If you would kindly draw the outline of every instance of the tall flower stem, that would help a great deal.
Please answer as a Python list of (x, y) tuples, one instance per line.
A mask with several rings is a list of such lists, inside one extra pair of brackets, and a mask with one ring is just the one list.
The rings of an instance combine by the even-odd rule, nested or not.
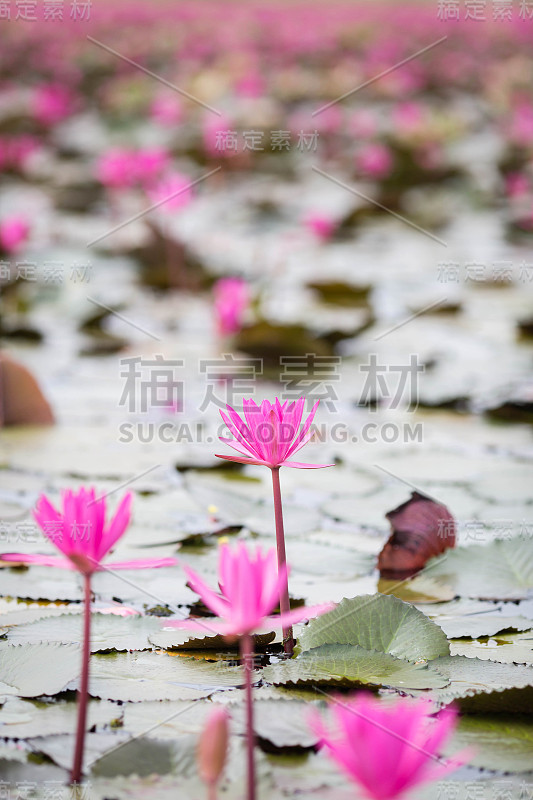
[(79, 784), (81, 780), (87, 714), (88, 694), (90, 651), (91, 607), (91, 574), (84, 574), (84, 619), (82, 665), (82, 671), (78, 699), (78, 714), (75, 751), (70, 783)]
[[(271, 467), (272, 474), (275, 520), (278, 569), (279, 570), (286, 565), (286, 556), (283, 515), (280, 482), (280, 467)], [(292, 656), (294, 647), (293, 632), (292, 626), (283, 627), (283, 645), (285, 654)], [(280, 593), (280, 611), (282, 615), (290, 613), (290, 607), (288, 581), (288, 577)]]
[(243, 634), (240, 640), (240, 654), (244, 670), (245, 682), (246, 726), (247, 768), (247, 800), (255, 800), (256, 795), (255, 788), (255, 774), (254, 751), (255, 737), (253, 723), (252, 675), (253, 667), (253, 643), (252, 634)]

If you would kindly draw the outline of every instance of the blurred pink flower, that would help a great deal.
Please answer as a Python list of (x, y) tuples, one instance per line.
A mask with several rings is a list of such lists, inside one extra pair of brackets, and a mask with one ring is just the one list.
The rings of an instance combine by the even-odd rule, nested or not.
[(130, 187), (135, 183), (137, 175), (136, 170), (136, 153), (132, 150), (124, 148), (111, 148), (99, 158), (96, 167), (96, 176), (98, 181), (108, 188), (116, 189)]
[(422, 106), (418, 102), (409, 101), (407, 102), (399, 103), (393, 108), (392, 115), (392, 122), (394, 130), (398, 133), (403, 134), (411, 134), (417, 130), (421, 125), (424, 117)]
[(508, 134), (511, 141), (520, 146), (529, 147), (533, 138), (533, 107), (530, 103), (522, 102), (513, 109), (509, 126), (508, 127)]
[(40, 148), (39, 142), (35, 137), (28, 134), (21, 134), (11, 138), (7, 144), (7, 148), (10, 165), (16, 168), (24, 168), (29, 157)]
[(145, 148), (138, 151), (134, 157), (135, 163), (135, 177), (141, 184), (146, 185), (152, 184), (159, 179), (163, 171), (168, 165), (170, 157), (168, 152), (162, 148)]
[(375, 135), (378, 126), (376, 118), (373, 112), (367, 109), (358, 109), (351, 114), (348, 121), (348, 130), (351, 135), (361, 138), (369, 138)]
[(309, 431), (320, 401), (315, 403), (299, 433), (305, 402), (303, 397), (292, 403), (285, 401), (282, 405), (277, 397), (273, 405), (265, 399), (259, 407), (252, 399), (243, 399), (245, 422), (231, 406), (227, 405), (228, 414), (220, 412), (223, 419), (235, 439), (219, 437), (221, 441), (247, 457), (215, 454), (220, 458), (246, 464), (264, 465), (273, 468), (284, 466), (299, 468), (320, 468), (334, 465), (312, 464), (290, 461), (290, 457), (307, 444), (313, 435), (313, 431)]
[(229, 740), (229, 714), (225, 708), (221, 707), (212, 710), (209, 715), (204, 728), (199, 738), (197, 752), (198, 771), (201, 779), (211, 787), (216, 786), (222, 776), (227, 756)]
[(523, 173), (514, 172), (507, 175), (505, 181), (505, 190), (507, 195), (513, 198), (522, 197), (530, 192), (530, 182), (527, 176)]
[(262, 96), (265, 90), (265, 84), (263, 79), (259, 72), (253, 71), (248, 74), (238, 79), (235, 85), (235, 90), (237, 95), (256, 99)]
[(146, 191), (152, 204), (160, 204), (159, 209), (165, 212), (171, 212), (186, 206), (193, 200), (193, 191), (191, 185), (191, 179), (182, 173), (172, 172), (167, 174), (161, 179), (151, 188)]
[(211, 113), (204, 117), (202, 124), (202, 135), (205, 152), (210, 156), (218, 158), (230, 155), (235, 151), (225, 149), (223, 144), (224, 134), (228, 131), (233, 130), (233, 122), (225, 115), (217, 116)]
[(317, 238), (324, 242), (330, 240), (337, 228), (337, 222), (329, 216), (323, 213), (317, 212), (311, 212), (305, 219), (305, 225)]
[(72, 113), (73, 107), (73, 96), (70, 90), (59, 84), (50, 83), (39, 86), (34, 91), (31, 103), (32, 112), (35, 119), (44, 126), (53, 126), (67, 117)]
[(0, 249), (8, 253), (15, 253), (19, 251), (28, 238), (30, 230), (30, 225), (26, 218), (14, 215), (4, 219), (0, 223)]
[(243, 318), (250, 302), (249, 289), (248, 285), (244, 280), (237, 278), (222, 278), (216, 282), (213, 288), (214, 301), (213, 305), (218, 334), (224, 336), (235, 334), (242, 328)]
[(356, 156), (356, 163), (358, 168), (366, 175), (378, 179), (385, 177), (391, 172), (393, 165), (393, 156), (391, 150), (385, 145), (378, 143), (370, 143), (363, 146), (358, 152)]
[(150, 115), (153, 120), (163, 126), (171, 127), (181, 122), (184, 116), (182, 104), (176, 93), (170, 93), (164, 92), (156, 96), (152, 102), (150, 108)]
[(446, 709), (433, 720), (429, 717), (427, 700), (421, 699), (415, 700), (404, 698), (385, 703), (366, 694), (361, 694), (351, 701), (341, 696), (333, 706), (334, 732), (328, 731), (319, 712), (314, 709), (310, 715), (310, 725), (332, 757), (350, 778), (360, 786), (365, 796), (374, 800), (393, 800), (401, 797), (415, 786), (435, 780), (465, 764), (470, 754), (465, 750), (452, 760), (441, 760), (438, 756), (441, 746), (450, 736), (456, 726), (456, 711)]
[[(132, 496), (131, 492), (125, 495), (112, 519), (106, 524), (106, 501), (105, 496), (98, 498), (94, 488), (87, 489), (82, 488), (77, 492), (68, 489), (62, 493), (62, 511), (57, 511), (45, 495), (41, 495), (34, 513), (34, 518), (45, 535), (66, 557), (49, 556), (37, 554), (7, 553), (0, 556), (1, 560), (58, 567), (66, 569), (76, 569), (86, 576), (103, 569), (102, 560), (124, 533), (130, 521)], [(113, 562), (108, 566), (113, 569), (134, 569), (148, 567), (172, 566), (178, 562), (173, 558), (163, 558)]]
[(241, 541), (233, 552), (227, 544), (220, 546), (218, 572), (220, 593), (210, 588), (196, 572), (185, 566), (189, 585), (201, 598), (206, 607), (220, 618), (216, 621), (201, 619), (164, 619), (164, 626), (197, 630), (210, 630), (228, 637), (245, 636), (266, 626), (286, 625), (311, 618), (332, 609), (331, 603), (299, 608), (282, 615), (270, 616), (278, 604), (281, 590), (287, 583), (287, 569), (285, 565), (278, 570), (276, 551), (272, 547), (265, 555), (259, 546), (252, 553)]

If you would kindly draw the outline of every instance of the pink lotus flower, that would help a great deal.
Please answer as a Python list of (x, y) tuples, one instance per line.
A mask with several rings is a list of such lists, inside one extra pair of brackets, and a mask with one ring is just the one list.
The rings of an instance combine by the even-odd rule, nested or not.
[(385, 177), (391, 172), (393, 164), (393, 157), (389, 148), (379, 143), (370, 143), (362, 147), (356, 157), (356, 162), (359, 169), (367, 175), (379, 179)]
[(424, 120), (423, 107), (418, 103), (410, 101), (408, 102), (400, 103), (394, 107), (392, 114), (392, 120), (395, 131), (403, 135), (410, 135), (417, 131), (421, 126)]
[(252, 399), (243, 399), (245, 422), (231, 406), (227, 405), (228, 413), (220, 412), (223, 419), (235, 439), (219, 437), (221, 441), (226, 443), (236, 451), (243, 453), (246, 457), (230, 455), (216, 454), (217, 457), (246, 464), (262, 465), (274, 468), (285, 466), (297, 468), (321, 468), (334, 465), (326, 464), (309, 464), (288, 460), (312, 438), (313, 432), (309, 431), (320, 401), (315, 403), (300, 432), (299, 430), (306, 398), (300, 398), (294, 402), (285, 401), (282, 405), (277, 397), (273, 405), (265, 399), (259, 407)]
[(369, 138), (375, 135), (378, 127), (376, 118), (373, 112), (366, 109), (358, 109), (351, 114), (348, 121), (348, 127), (349, 133), (358, 138)]
[(100, 157), (97, 163), (96, 170), (96, 176), (98, 181), (108, 188), (117, 189), (121, 189), (132, 186), (135, 182), (136, 178), (136, 155), (134, 151), (124, 148), (112, 148)]
[(150, 184), (157, 180), (169, 162), (169, 155), (167, 151), (161, 148), (146, 148), (138, 151), (135, 157), (135, 177), (140, 183), (145, 185)]
[(237, 278), (222, 278), (216, 282), (213, 289), (214, 299), (214, 309), (218, 334), (224, 336), (235, 334), (242, 328), (243, 318), (250, 302), (248, 285), (244, 280)]
[[(269, 616), (278, 604), (281, 590), (287, 582), (287, 567), (283, 566), (278, 572), (276, 552), (273, 547), (264, 555), (259, 547), (251, 554), (241, 541), (234, 552), (225, 544), (220, 547), (218, 571), (220, 593), (210, 588), (196, 572), (185, 566), (189, 585), (201, 598), (205, 605), (221, 619), (207, 622), (209, 629), (228, 637), (245, 636), (266, 626), (286, 625), (313, 617), (331, 610), (333, 604), (324, 604), (306, 608), (302, 607), (277, 616)], [(165, 619), (164, 626), (205, 631), (207, 621), (200, 619), (177, 620)]]
[(174, 172), (168, 174), (157, 183), (153, 188), (148, 190), (148, 194), (150, 201), (154, 204), (159, 204), (159, 208), (164, 212), (171, 212), (186, 206), (193, 200), (193, 192), (190, 178), (180, 173)]
[(210, 797), (214, 797), (216, 786), (221, 779), (227, 758), (229, 739), (229, 715), (226, 709), (222, 707), (213, 709), (210, 714), (198, 741), (197, 754), (198, 771), (201, 778), (211, 789)]
[(464, 751), (452, 760), (442, 761), (437, 754), (444, 741), (448, 739), (456, 724), (456, 712), (452, 710), (443, 711), (434, 720), (429, 717), (427, 701), (402, 698), (392, 703), (385, 703), (368, 695), (360, 694), (353, 700), (346, 700), (343, 696), (334, 704), (335, 732), (328, 731), (318, 711), (313, 711), (310, 716), (311, 727), (328, 749), (331, 756), (351, 779), (360, 785), (366, 797), (375, 800), (393, 800), (401, 797), (410, 789), (418, 785), (439, 779), (447, 773), (465, 764), (469, 753)]
[(69, 116), (72, 111), (73, 103), (72, 93), (62, 85), (54, 84), (47, 84), (39, 87), (35, 90), (32, 101), (32, 113), (36, 120), (43, 125), (48, 126), (52, 126)]
[(522, 197), (528, 194), (530, 190), (530, 182), (527, 176), (524, 173), (514, 172), (507, 175), (505, 181), (505, 188), (507, 196), (514, 198)]
[[(82, 488), (77, 492), (66, 490), (62, 496), (62, 512), (58, 512), (45, 495), (41, 495), (34, 513), (34, 518), (47, 538), (63, 553), (65, 557), (18, 553), (7, 553), (0, 556), (1, 560), (71, 569), (75, 569), (87, 576), (106, 568), (101, 562), (124, 533), (130, 521), (132, 496), (131, 492), (125, 495), (112, 519), (106, 523), (106, 497), (97, 498), (94, 488), (87, 489)], [(160, 559), (144, 559), (110, 563), (109, 567), (115, 570), (170, 566), (178, 563), (173, 557)]]
[(30, 226), (27, 220), (21, 216), (11, 216), (0, 222), (0, 249), (8, 253), (15, 253), (19, 251), (28, 238)]
[(316, 212), (314, 212), (305, 217), (305, 223), (308, 229), (319, 239), (324, 242), (328, 241), (333, 235), (337, 227), (336, 221), (327, 215)]
[(180, 100), (176, 94), (164, 92), (156, 96), (150, 107), (150, 115), (153, 120), (163, 126), (171, 127), (179, 123), (183, 118), (183, 108)]

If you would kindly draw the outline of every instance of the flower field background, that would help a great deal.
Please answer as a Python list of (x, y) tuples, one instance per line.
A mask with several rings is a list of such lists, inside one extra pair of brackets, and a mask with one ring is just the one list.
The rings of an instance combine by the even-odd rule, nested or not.
[[(532, 456), (533, 226), (533, 8), (527, 3), (199, 2), (41, 3), (0, 3), (0, 378), (4, 377), (0, 434), (0, 553), (57, 558), (51, 528), (46, 536), (32, 515), (43, 492), (58, 507), (63, 490), (92, 486), (114, 512), (131, 491), (131, 519), (106, 568), (92, 575), (91, 667), (83, 782), (76, 792), (89, 799), (208, 797), (195, 761), (198, 740), (213, 707), (229, 710), (231, 740), (219, 797), (246, 797), (245, 694), (238, 645), (213, 630), (197, 631), (164, 621), (195, 617), (208, 626), (212, 615), (188, 581), (193, 573), (214, 588), (221, 545), (243, 542), (266, 551), (276, 543), (269, 461), (246, 448), (239, 464), (227, 445), (226, 404), (242, 410), (243, 399), (306, 398), (306, 415), (320, 401), (301, 466), (335, 465), (327, 469), (280, 469), (291, 607), (335, 605), (327, 614), (294, 626), (295, 655), (284, 659), (282, 631), (271, 621), (255, 636), (253, 668), (258, 796), (334, 800), (362, 797), (319, 746), (321, 727), (308, 721), (336, 698), (371, 692), (386, 706), (401, 697), (427, 698), (431, 712), (454, 706), (460, 716), (442, 757), (472, 748), (467, 765), (406, 796), (446, 800), (526, 800), (533, 797), (533, 474)], [(76, 571), (7, 559), (0, 561), (0, 799), (74, 797), (67, 783), (74, 753), (81, 652), (83, 581)], [(437, 545), (410, 574), (403, 574), (394, 548), (386, 571), (380, 554), (413, 492), (447, 507), (431, 530)], [(13, 393), (7, 369), (22, 363), (37, 381)], [(113, 570), (140, 560), (147, 568)]]

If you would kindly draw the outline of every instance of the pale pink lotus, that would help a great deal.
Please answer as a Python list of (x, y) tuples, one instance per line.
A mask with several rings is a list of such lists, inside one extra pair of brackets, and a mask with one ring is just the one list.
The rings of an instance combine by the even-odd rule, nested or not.
[(58, 511), (45, 495), (41, 495), (34, 513), (34, 518), (47, 538), (63, 553), (65, 557), (22, 553), (7, 553), (0, 555), (0, 559), (7, 561), (56, 567), (67, 569), (75, 569), (86, 575), (109, 568), (116, 570), (171, 566), (178, 564), (175, 558), (144, 559), (114, 562), (105, 565), (101, 562), (124, 533), (130, 521), (131, 513), (132, 493), (127, 493), (122, 499), (113, 517), (106, 522), (106, 496), (98, 497), (94, 488), (81, 488), (78, 492), (67, 490), (62, 493), (62, 510)]
[(336, 221), (332, 217), (325, 213), (315, 212), (310, 212), (305, 219), (305, 225), (320, 241), (325, 242), (331, 239), (338, 226)]
[(244, 316), (250, 304), (250, 296), (248, 284), (240, 278), (222, 278), (215, 283), (213, 289), (214, 300), (213, 305), (217, 329), (219, 336), (233, 335), (241, 330)]
[(60, 122), (72, 113), (74, 103), (72, 94), (70, 90), (59, 84), (50, 83), (37, 87), (34, 92), (32, 100), (32, 112), (35, 119), (44, 126), (52, 126)]
[(309, 464), (290, 460), (290, 457), (307, 444), (314, 432), (310, 429), (320, 401), (316, 402), (300, 430), (305, 403), (305, 397), (291, 403), (285, 401), (282, 405), (277, 397), (274, 404), (264, 400), (259, 407), (252, 399), (243, 399), (243, 403), (245, 422), (231, 406), (227, 405), (227, 414), (221, 410), (221, 416), (235, 439), (218, 437), (243, 456), (215, 454), (220, 458), (245, 464), (263, 465), (272, 468), (284, 466), (299, 468), (322, 468), (334, 465), (328, 464)]
[(172, 172), (167, 174), (162, 178), (151, 188), (146, 191), (152, 204), (157, 205), (159, 210), (168, 213), (182, 208), (188, 205), (193, 199), (193, 191), (190, 178), (182, 173)]
[(25, 217), (18, 215), (14, 215), (4, 219), (0, 223), (0, 250), (11, 254), (19, 252), (28, 239), (30, 229), (30, 225), (28, 221)]
[(404, 796), (406, 792), (418, 785), (437, 780), (466, 763), (471, 752), (463, 751), (451, 760), (439, 759), (442, 746), (452, 733), (456, 724), (456, 712), (448, 708), (433, 719), (430, 715), (430, 704), (424, 699), (401, 698), (390, 702), (384, 702), (367, 694), (358, 694), (354, 700), (339, 696), (332, 705), (334, 729), (329, 731), (317, 709), (310, 713), (310, 725), (332, 757), (348, 776), (359, 785), (365, 797), (375, 800), (395, 800)]
[(141, 184), (146, 186), (153, 185), (156, 181), (160, 179), (165, 168), (167, 168), (170, 160), (170, 154), (163, 148), (155, 148), (145, 148), (138, 150), (135, 156), (135, 176), (137, 181)]
[(392, 169), (394, 161), (391, 150), (386, 145), (379, 143), (367, 143), (358, 152), (356, 156), (356, 164), (359, 170), (368, 176), (378, 179), (384, 178), (389, 175)]
[(108, 188), (113, 189), (122, 189), (133, 186), (137, 178), (136, 167), (136, 152), (130, 149), (117, 147), (110, 149), (99, 158), (96, 167), (96, 177), (98, 181)]
[(234, 154), (234, 150), (224, 148), (224, 135), (235, 128), (231, 119), (225, 115), (217, 115), (210, 113), (204, 117), (202, 124), (202, 134), (204, 149), (209, 156), (219, 158)]
[(155, 97), (150, 106), (150, 115), (153, 120), (163, 126), (167, 127), (171, 127), (181, 122), (184, 116), (182, 103), (176, 93), (172, 92), (163, 92)]
[(290, 624), (309, 619), (332, 609), (332, 603), (298, 608), (281, 615), (270, 616), (280, 600), (280, 592), (287, 582), (287, 569), (285, 565), (278, 570), (276, 552), (273, 547), (264, 555), (260, 547), (250, 552), (244, 543), (240, 542), (234, 551), (226, 543), (220, 546), (218, 572), (219, 592), (212, 590), (195, 571), (185, 566), (189, 586), (201, 597), (203, 604), (220, 618), (214, 621), (203, 619), (164, 619), (164, 626), (202, 631), (208, 630), (230, 637), (246, 636), (261, 629)]

